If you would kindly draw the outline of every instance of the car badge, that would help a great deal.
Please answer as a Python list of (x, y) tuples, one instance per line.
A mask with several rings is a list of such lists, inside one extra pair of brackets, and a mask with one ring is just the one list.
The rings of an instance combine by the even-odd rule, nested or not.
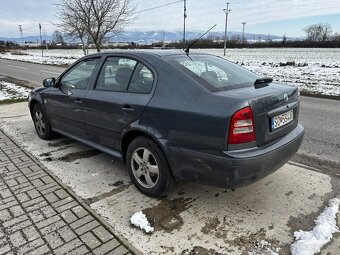
[(284, 102), (288, 102), (288, 95), (285, 93), (283, 96), (283, 98)]

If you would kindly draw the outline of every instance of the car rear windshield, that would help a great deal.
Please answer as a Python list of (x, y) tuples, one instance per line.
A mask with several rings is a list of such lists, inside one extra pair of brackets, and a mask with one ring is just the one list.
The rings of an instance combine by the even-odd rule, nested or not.
[(204, 86), (209, 90), (213, 92), (239, 88), (247, 86), (254, 85), (254, 82), (261, 77), (245, 69), (222, 58), (216, 56), (210, 55), (193, 55), (195, 54), (187, 56), (185, 55), (176, 55), (168, 56), (167, 60), (174, 64), (179, 68), (190, 75), (197, 80)]

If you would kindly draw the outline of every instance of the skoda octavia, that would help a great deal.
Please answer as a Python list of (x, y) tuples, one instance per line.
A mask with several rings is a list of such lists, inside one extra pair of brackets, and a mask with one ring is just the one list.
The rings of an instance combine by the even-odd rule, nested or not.
[(299, 92), (297, 87), (274, 83), (271, 78), (263, 78), (237, 65), (217, 56), (201, 54), (191, 54), (174, 51), (119, 51), (91, 55), (81, 58), (57, 78), (50, 78), (43, 81), (44, 87), (33, 90), (29, 96), (29, 108), (38, 136), (43, 139), (51, 139), (55, 133), (59, 133), (121, 159), (126, 163), (129, 174), (133, 182), (140, 191), (149, 196), (157, 197), (165, 194), (174, 181), (190, 181), (227, 188), (235, 188), (252, 183), (275, 171), (287, 162), (299, 148), (303, 138), (304, 128), (298, 121), (299, 109)]

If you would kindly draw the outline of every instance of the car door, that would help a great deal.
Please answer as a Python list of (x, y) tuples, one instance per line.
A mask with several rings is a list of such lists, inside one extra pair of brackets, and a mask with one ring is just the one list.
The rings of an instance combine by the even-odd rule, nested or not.
[(112, 57), (108, 57), (102, 67), (94, 88), (89, 90), (85, 99), (85, 122), (89, 135), (90, 140), (115, 150), (120, 150), (120, 135), (124, 128), (130, 123), (138, 119), (142, 114), (147, 104), (152, 97), (151, 93), (154, 83), (154, 74), (147, 66), (132, 58), (117, 56)]
[(86, 132), (84, 120), (84, 107), (83, 103), (90, 80), (91, 80), (91, 76), (100, 60), (100, 58), (91, 58), (80, 62), (73, 67), (62, 76), (59, 78), (57, 87), (50, 91), (46, 99), (45, 104), (49, 115), (51, 119), (52, 127), (60, 131), (83, 138), (86, 138)]

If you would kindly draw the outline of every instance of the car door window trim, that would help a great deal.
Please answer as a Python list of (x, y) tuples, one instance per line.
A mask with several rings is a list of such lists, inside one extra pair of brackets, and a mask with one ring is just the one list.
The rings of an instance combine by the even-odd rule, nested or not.
[[(153, 91), (155, 87), (156, 81), (157, 83), (158, 78), (155, 71), (154, 71), (153, 67), (143, 61), (140, 60), (140, 59), (125, 55), (118, 54), (116, 55), (109, 55), (105, 57), (102, 61), (101, 66), (100, 66), (93, 85), (90, 89), (94, 91), (112, 92), (117, 93), (128, 93), (133, 94), (150, 95)], [(133, 69), (133, 70), (130, 77), (128, 85), (125, 91), (116, 91), (105, 89), (98, 89), (97, 86), (99, 77), (103, 69), (108, 58), (114, 58), (112, 57), (121, 58), (125, 58), (133, 60), (137, 62)], [(139, 64), (141, 64), (147, 68), (151, 73), (153, 77), (152, 87), (148, 93), (144, 93), (134, 92), (128, 91), (129, 88), (131, 83), (132, 78), (135, 72), (138, 65)]]

